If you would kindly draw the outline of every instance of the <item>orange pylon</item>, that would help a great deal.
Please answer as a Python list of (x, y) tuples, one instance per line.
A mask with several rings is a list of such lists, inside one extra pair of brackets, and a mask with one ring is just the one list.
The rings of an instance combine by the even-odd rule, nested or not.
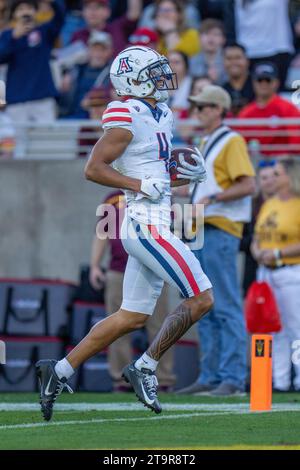
[(272, 407), (272, 335), (260, 334), (262, 335), (256, 334), (252, 336), (251, 361), (251, 378), (250, 401), (250, 411), (270, 411)]

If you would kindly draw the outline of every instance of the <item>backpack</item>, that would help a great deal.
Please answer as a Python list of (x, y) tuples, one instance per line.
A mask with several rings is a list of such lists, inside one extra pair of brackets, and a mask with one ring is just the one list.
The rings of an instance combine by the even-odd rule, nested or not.
[(245, 303), (245, 316), (247, 329), (249, 333), (258, 333), (262, 334), (279, 332), (282, 328), (280, 315), (274, 295), (271, 288), (267, 282), (262, 282), (254, 281), (251, 285), (247, 293)]

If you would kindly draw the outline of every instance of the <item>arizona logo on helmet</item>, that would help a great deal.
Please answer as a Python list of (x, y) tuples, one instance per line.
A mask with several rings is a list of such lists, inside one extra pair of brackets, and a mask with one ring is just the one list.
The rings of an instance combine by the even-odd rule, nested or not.
[(131, 72), (133, 70), (131, 66), (129, 64), (129, 57), (121, 57), (119, 61), (119, 65), (118, 69), (117, 74), (122, 74), (127, 72)]

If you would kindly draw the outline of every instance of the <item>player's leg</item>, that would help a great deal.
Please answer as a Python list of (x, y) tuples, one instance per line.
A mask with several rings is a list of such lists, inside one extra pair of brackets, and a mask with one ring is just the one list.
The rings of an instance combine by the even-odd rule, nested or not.
[(171, 313), (167, 316), (159, 331), (146, 352), (146, 355), (158, 362), (164, 353), (184, 335), (195, 322), (196, 322), (212, 308), (213, 303), (212, 290), (210, 289), (198, 295), (184, 301)]
[(138, 395), (138, 384), (144, 380), (138, 372), (150, 370), (154, 373), (162, 355), (198, 320), (211, 309), (213, 302), (210, 282), (203, 272), (199, 262), (187, 246), (167, 229), (160, 229), (156, 227), (140, 224), (134, 220), (129, 220), (127, 226), (128, 232), (122, 242), (129, 253), (134, 252), (136, 258), (160, 278), (172, 285), (176, 286), (186, 298), (172, 313), (167, 316), (161, 328), (149, 348), (138, 361), (123, 370)]
[[(125, 365), (133, 361), (133, 357), (132, 338), (131, 334), (127, 334), (114, 341), (108, 348), (107, 357), (110, 375), (113, 381), (113, 387), (114, 391), (130, 390), (129, 388), (122, 378), (122, 371)], [(106, 312), (108, 316), (119, 310), (122, 303), (122, 290), (124, 278), (124, 272), (118, 272), (110, 269), (106, 274), (105, 301)]]
[(37, 362), (37, 373), (40, 383), (40, 387), (41, 407), (43, 415), (46, 420), (51, 420), (53, 405), (57, 397), (67, 385), (67, 381), (74, 373), (75, 369), (79, 367), (82, 363), (104, 349), (120, 337), (137, 329), (143, 327), (150, 314), (152, 314), (164, 282), (160, 279), (133, 257), (129, 256), (128, 262), (126, 267), (123, 286), (123, 301), (121, 307), (118, 311), (94, 325), (86, 337), (71, 351), (67, 357), (58, 362), (51, 360), (45, 360)]
[[(155, 311), (146, 324), (146, 328), (149, 342), (152, 342), (169, 312), (170, 311), (168, 299), (170, 290), (165, 282), (163, 290), (160, 296), (156, 305)], [(174, 366), (175, 352), (173, 346), (164, 354), (159, 363), (156, 373), (159, 384), (159, 388), (166, 391), (170, 390), (174, 387), (176, 380), (176, 376), (174, 373)], [(128, 364), (131, 361), (127, 361)]]
[[(163, 280), (147, 267), (138, 259), (130, 255), (128, 261), (126, 269), (123, 287), (123, 301), (121, 307), (133, 311), (137, 308), (149, 317), (154, 311), (158, 299), (161, 293), (163, 286)], [(134, 362), (123, 369), (123, 376), (126, 381), (131, 384), (139, 400), (145, 405), (157, 413), (161, 413), (161, 407), (158, 401), (157, 394), (157, 388), (158, 384), (156, 376), (153, 370), (146, 365), (141, 371), (135, 369)]]
[(52, 416), (52, 412), (54, 403), (59, 394), (66, 388), (71, 391), (67, 383), (68, 379), (74, 374), (75, 370), (85, 361), (104, 349), (117, 339), (122, 336), (144, 326), (147, 316), (143, 314), (120, 309), (120, 310), (93, 326), (88, 334), (70, 353), (67, 357), (59, 361), (51, 360), (41, 360), (36, 365), (36, 370), (40, 386), (40, 398), (41, 410), (45, 420), (50, 420)]
[(69, 363), (74, 370), (90, 358), (107, 347), (113, 342), (120, 337), (144, 326), (147, 317), (143, 314), (136, 312), (131, 312), (121, 308), (120, 310), (94, 325), (86, 337), (71, 351), (67, 357)]

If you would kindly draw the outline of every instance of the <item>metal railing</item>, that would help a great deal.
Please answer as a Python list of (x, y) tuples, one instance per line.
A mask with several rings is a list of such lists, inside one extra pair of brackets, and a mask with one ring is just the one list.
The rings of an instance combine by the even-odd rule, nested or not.
[[(101, 122), (96, 120), (58, 120), (52, 123), (19, 125), (15, 127), (16, 133), (16, 145), (13, 156), (17, 159), (43, 159), (47, 160), (62, 159), (71, 159), (88, 156), (94, 144), (102, 134)], [(254, 157), (285, 154), (300, 154), (300, 118), (284, 119), (274, 118), (266, 119), (227, 119), (224, 123), (243, 135), (247, 141), (250, 153)], [(187, 119), (177, 120), (174, 138), (174, 145), (197, 144), (202, 139), (201, 127), (198, 121)]]

